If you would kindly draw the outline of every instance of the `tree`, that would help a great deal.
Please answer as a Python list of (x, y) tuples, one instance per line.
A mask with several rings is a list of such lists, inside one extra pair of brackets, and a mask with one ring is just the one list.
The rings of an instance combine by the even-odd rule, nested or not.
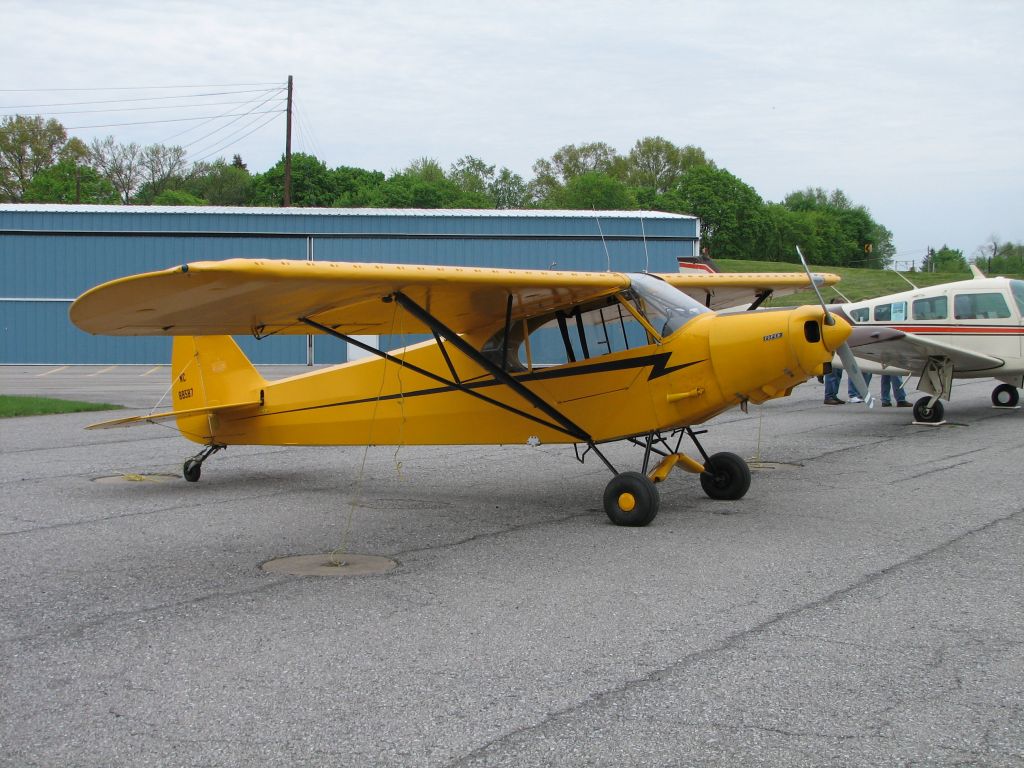
[(468, 155), (461, 158), (452, 165), (447, 178), (465, 192), (483, 195), (487, 195), (490, 187), (495, 177), (495, 165), (488, 165), (481, 159)]
[(763, 201), (754, 189), (727, 171), (706, 165), (691, 168), (667, 194), (658, 197), (659, 209), (696, 215), (701, 219), (703, 243), (712, 257), (739, 259), (760, 258), (770, 235), (770, 220)]
[(492, 182), (488, 186), (488, 195), (497, 209), (514, 209), (527, 207), (529, 203), (529, 193), (528, 186), (524, 179), (507, 168), (502, 167)]
[(987, 270), (989, 274), (1014, 274), (1019, 275), (1024, 274), (1024, 245), (1007, 242), (998, 246), (995, 255), (987, 259)]
[(140, 160), (142, 181), (136, 196), (136, 202), (143, 204), (155, 203), (156, 198), (169, 187), (180, 185), (187, 166), (185, 150), (179, 146), (167, 146), (159, 144), (146, 146), (141, 152)]
[(929, 247), (928, 252), (923, 261), (922, 272), (968, 272), (968, 266), (962, 251), (953, 249), (944, 244), (938, 251)]
[(358, 168), (342, 166), (333, 171), (336, 196), (331, 205), (338, 207), (370, 207), (379, 189), (385, 183), (385, 177), (383, 173), (375, 171), (369, 171)]
[[(303, 153), (294, 153), (292, 157), (292, 188), (291, 203), (298, 207), (330, 207), (339, 196), (334, 175), (327, 169), (326, 164), (319, 160), (315, 156)], [(284, 157), (265, 173), (253, 175), (251, 198), (250, 203), (257, 206), (279, 206), (283, 205), (284, 187)]]
[(818, 264), (878, 268), (883, 268), (891, 262), (895, 250), (891, 241), (891, 232), (874, 221), (865, 207), (856, 205), (840, 190), (827, 191), (818, 187), (791, 193), (784, 199), (783, 206), (794, 214), (807, 216), (815, 231), (815, 244), (800, 243), (806, 254)]
[(55, 164), (59, 153), (68, 139), (63, 125), (54, 119), (44, 121), (42, 117), (16, 115), (5, 117), (0, 122), (0, 202), (21, 202), (34, 174)]
[(533, 203), (547, 207), (552, 207), (547, 201), (555, 195), (569, 180), (584, 174), (594, 172), (607, 173), (617, 167), (617, 162), (622, 159), (611, 146), (602, 142), (592, 142), (580, 145), (566, 145), (557, 150), (550, 159), (540, 159), (533, 164), (534, 179), (528, 184), (528, 195)]
[(143, 181), (142, 150), (137, 143), (121, 144), (117, 143), (113, 136), (107, 136), (104, 140), (94, 139), (90, 146), (90, 159), (93, 166), (112, 184), (119, 194), (123, 203), (128, 204)]
[(679, 147), (664, 138), (659, 136), (644, 138), (637, 141), (625, 161), (625, 181), (633, 187), (652, 189), (658, 194), (663, 194), (676, 184), (683, 174), (691, 168), (700, 165), (715, 165), (706, 158), (704, 151), (694, 146)]
[(593, 171), (576, 176), (568, 181), (563, 188), (556, 191), (545, 203), (545, 207), (575, 210), (634, 210), (638, 207), (635, 196), (625, 184), (605, 173)]
[(248, 204), (252, 185), (252, 178), (244, 164), (238, 163), (227, 164), (222, 158), (210, 163), (195, 163), (179, 188), (211, 205), (226, 206), (243, 206)]
[(72, 159), (64, 159), (59, 162), (34, 174), (24, 194), (23, 201), (31, 203), (86, 204), (117, 204), (120, 198), (112, 184), (92, 167), (78, 163)]
[(202, 198), (180, 189), (165, 189), (154, 198), (151, 204), (156, 205), (181, 206), (200, 206), (204, 205), (206, 201)]

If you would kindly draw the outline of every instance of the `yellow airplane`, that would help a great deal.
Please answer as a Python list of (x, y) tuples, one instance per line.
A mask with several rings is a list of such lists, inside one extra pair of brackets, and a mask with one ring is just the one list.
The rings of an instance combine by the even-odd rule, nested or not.
[[(115, 335), (171, 335), (173, 410), (92, 425), (97, 428), (175, 419), (181, 434), (205, 448), (184, 463), (184, 479), (195, 482), (207, 457), (229, 445), (574, 444), (580, 462), (593, 453), (614, 475), (604, 491), (604, 509), (616, 525), (646, 526), (659, 511), (658, 487), (676, 465), (698, 474), (705, 493), (715, 499), (740, 499), (751, 485), (748, 465), (734, 453), (707, 454), (691, 428), (728, 409), (788, 395), (796, 385), (823, 372), (850, 333), (850, 326), (821, 307), (807, 306), (781, 312), (718, 315), (714, 310), (752, 297), (752, 309), (774, 291), (784, 293), (806, 288), (810, 274), (625, 274), (383, 264), (232, 259), (218, 262), (199, 262), (115, 280), (86, 291), (70, 307), (70, 319), (85, 332)], [(264, 380), (230, 336), (311, 333), (329, 335), (373, 353), (370, 357), (274, 381)], [(643, 449), (642, 471), (618, 472), (599, 446), (624, 439)], [(429, 333), (428, 340), (392, 351), (365, 342), (366, 337)], [(684, 436), (694, 443), (700, 460), (679, 452)], [(819, 275), (813, 280), (830, 285), (839, 281), (836, 275)]]

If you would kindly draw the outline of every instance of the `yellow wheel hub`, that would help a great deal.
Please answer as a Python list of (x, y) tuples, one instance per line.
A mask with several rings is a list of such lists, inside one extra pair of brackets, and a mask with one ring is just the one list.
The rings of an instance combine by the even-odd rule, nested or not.
[(618, 508), (624, 512), (632, 512), (636, 506), (636, 500), (632, 493), (625, 492), (618, 496)]

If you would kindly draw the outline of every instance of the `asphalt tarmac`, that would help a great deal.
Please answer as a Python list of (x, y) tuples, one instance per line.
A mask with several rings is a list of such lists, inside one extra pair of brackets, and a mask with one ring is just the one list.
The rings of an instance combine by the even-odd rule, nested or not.
[[(0, 586), (0, 765), (15, 766), (1022, 766), (1024, 756), (1024, 411), (992, 409), (988, 380), (956, 384), (944, 426), (912, 426), (910, 410), (821, 405), (823, 387), (812, 380), (783, 400), (717, 417), (702, 438), (710, 451), (729, 450), (761, 463), (746, 498), (735, 502), (710, 501), (693, 475), (677, 471), (661, 486), (662, 512), (647, 529), (612, 527), (599, 507), (609, 472), (596, 460), (580, 465), (566, 447), (342, 448), (232, 447), (207, 461), (199, 484), (180, 479), (181, 463), (197, 449), (166, 426), (86, 432), (88, 422), (136, 411), (10, 419), (0, 422)], [(151, 406), (169, 385), (162, 368), (0, 368), (0, 390)], [(299, 577), (265, 572), (260, 565), (276, 557), (333, 552), (384, 556), (399, 565), (385, 575)], [(638, 451), (609, 448), (621, 468), (638, 468)]]

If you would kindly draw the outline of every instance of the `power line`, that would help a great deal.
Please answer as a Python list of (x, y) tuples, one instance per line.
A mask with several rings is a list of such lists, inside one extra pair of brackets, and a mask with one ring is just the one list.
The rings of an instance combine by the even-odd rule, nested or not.
[(192, 162), (200, 162), (220, 153), (225, 149), (237, 143), (271, 122), (275, 119), (271, 117), (245, 134), (224, 144), (205, 155), (196, 159)]
[[(261, 107), (264, 106), (274, 98), (271, 97), (254, 106), (251, 110), (208, 133), (183, 145), (187, 148), (227, 128), (242, 119), (242, 117), (252, 114)], [(193, 126), (159, 143), (166, 143), (172, 139), (198, 129), (205, 125), (226, 117), (226, 114), (213, 117), (197, 126)], [(258, 100), (259, 96), (246, 102), (247, 106)]]
[(234, 87), (281, 86), (280, 82), (267, 82), (265, 83), (230, 83), (179, 85), (157, 86), (118, 86), (79, 88), (46, 88), (24, 89), (0, 89), (0, 93), (60, 92), (73, 92), (135, 90), (153, 90), (195, 88), (228, 87)]
[[(65, 130), (76, 130), (98, 128), (160, 124), (164, 123), (185, 122), (199, 120), (215, 119), (219, 117), (232, 117), (237, 115), (231, 114), (227, 114), (216, 116), (207, 116), (187, 118), (175, 118), (163, 120), (141, 121), (77, 126), (65, 126)], [(283, 111), (281, 109), (265, 111), (257, 114), (279, 113)], [(241, 117), (253, 113), (240, 113)]]
[[(185, 104), (139, 107), (111, 108), (83, 110), (32, 113), (32, 116), (74, 115), (83, 114), (142, 111), (177, 109), (231, 105), (246, 105), (251, 103), (251, 99), (247, 101), (213, 102), (208, 102), (193, 104)], [(15, 116), (10, 113), (2, 116)]]
[[(267, 89), (259, 90), (243, 90), (182, 94), (166, 96), (152, 96), (122, 99), (93, 100), (85, 101), (47, 103), (43, 104), (16, 105), (2, 106), (0, 109), (27, 109), (41, 107), (82, 106), (98, 104), (111, 104), (154, 101), (163, 101), (175, 99), (202, 98), (209, 96), (218, 96), (251, 93), (268, 93)], [(278, 86), (275, 91), (283, 91), (282, 87)]]

